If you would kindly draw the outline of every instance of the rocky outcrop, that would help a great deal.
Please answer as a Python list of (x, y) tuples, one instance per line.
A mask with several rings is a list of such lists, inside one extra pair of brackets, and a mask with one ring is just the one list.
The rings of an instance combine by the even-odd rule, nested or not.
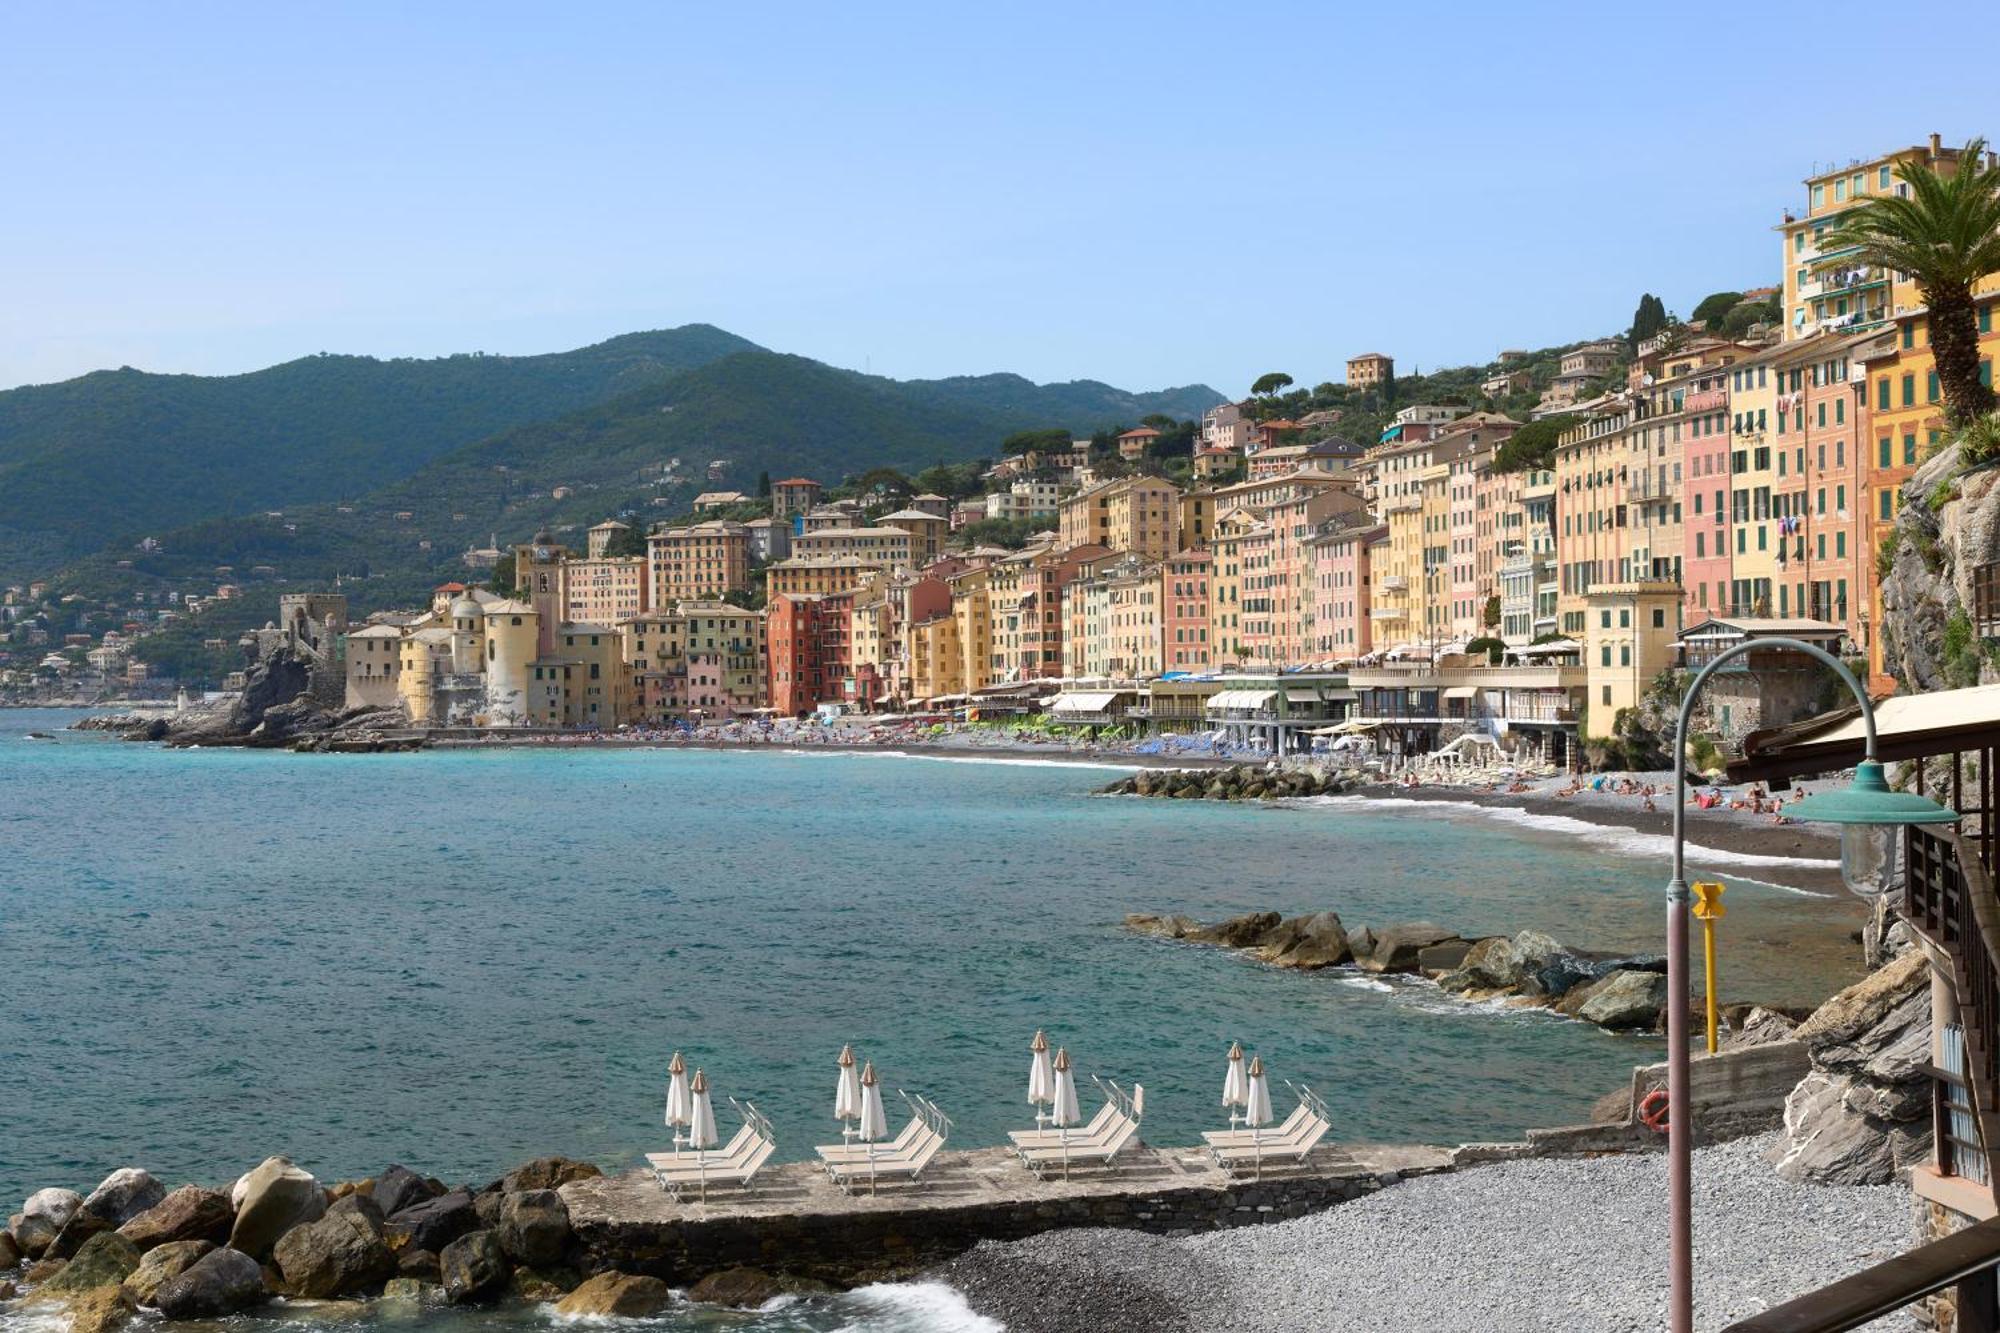
[(326, 1196), (315, 1177), (284, 1158), (274, 1155), (237, 1182), (238, 1206), (229, 1242), (230, 1248), (260, 1260), (268, 1256), (277, 1240), (293, 1227), (318, 1219), (326, 1213)]
[(562, 1299), (554, 1308), (559, 1315), (574, 1317), (579, 1316), (642, 1318), (652, 1315), (672, 1300), (671, 1290), (665, 1282), (655, 1277), (631, 1275), (614, 1271), (591, 1277)]
[(2000, 469), (1960, 472), (1956, 448), (1946, 448), (1924, 462), (1904, 486), (1893, 532), (1883, 549), (1887, 554), (1880, 585), (1883, 608), (1880, 628), (1887, 668), (1912, 693), (1960, 687), (1991, 679), (1993, 670), (1983, 659), (1977, 635), (1951, 633), (1956, 620), (1970, 630), (1973, 573), (1979, 566), (2000, 560)]
[(373, 1199), (385, 1216), (392, 1216), (408, 1207), (435, 1197), (445, 1192), (442, 1187), (398, 1163), (389, 1167), (376, 1179), (370, 1192)]
[(147, 1251), (136, 1269), (123, 1283), (125, 1294), (139, 1306), (153, 1306), (159, 1289), (167, 1282), (180, 1275), (217, 1247), (207, 1240), (181, 1240), (162, 1243)]
[(482, 1230), (469, 1233), (452, 1242), (439, 1255), (445, 1299), (453, 1305), (481, 1301), (502, 1293), (508, 1285), (510, 1270), (498, 1237), (493, 1231)]
[(1925, 1158), (1930, 1148), (1930, 1093), (1925, 1072), (1930, 1052), (1929, 963), (1921, 951), (1911, 951), (1829, 999), (1791, 1034), (1808, 1049), (1812, 1071), (1796, 1087), (1786, 1105), (1783, 1137), (1770, 1156), (1779, 1173), (1790, 1179), (1831, 1184), (1885, 1184), (1897, 1179), (1904, 1168)]
[(688, 1290), (688, 1299), (698, 1302), (745, 1309), (755, 1309), (785, 1292), (785, 1288), (769, 1274), (752, 1267), (738, 1267), (720, 1271), (704, 1277)]
[(84, 1199), (72, 1189), (48, 1188), (36, 1192), (25, 1200), (19, 1220), (12, 1225), (11, 1231), (20, 1249), (29, 1258), (40, 1258), (81, 1207)]
[(503, 1251), (513, 1263), (530, 1267), (555, 1267), (566, 1257), (571, 1238), (569, 1214), (562, 1198), (554, 1189), (538, 1189), (505, 1195), (497, 1236)]
[(127, 1323), (136, 1312), (135, 1304), (122, 1288), (106, 1286), (97, 1288), (76, 1297), (69, 1304), (69, 1333), (109, 1333)]
[(1350, 965), (1365, 973), (1419, 976), (1436, 982), (1442, 991), (1473, 1001), (1507, 998), (1544, 1007), (1613, 1030), (1656, 1030), (1662, 1022), (1667, 993), (1663, 958), (1584, 954), (1532, 929), (1510, 937), (1467, 938), (1432, 922), (1417, 922), (1348, 930), (1334, 912), (1284, 918), (1275, 912), (1251, 913), (1206, 925), (1179, 914), (1132, 913), (1124, 919), (1126, 930), (1149, 937), (1221, 946), (1246, 952), (1271, 965), (1309, 970)]
[(194, 1185), (185, 1185), (168, 1194), (156, 1204), (126, 1221), (119, 1229), (120, 1234), (130, 1240), (143, 1252), (164, 1244), (188, 1241), (208, 1241), (218, 1245), (227, 1242), (233, 1223), (234, 1211), (226, 1195)]
[(508, 1194), (541, 1190), (554, 1190), (576, 1181), (601, 1177), (603, 1173), (595, 1164), (559, 1156), (550, 1156), (536, 1159), (508, 1173), (497, 1185), (498, 1192)]
[(254, 1258), (233, 1248), (220, 1248), (207, 1253), (179, 1275), (159, 1286), (154, 1303), (164, 1316), (174, 1319), (218, 1318), (260, 1305), (268, 1298), (261, 1268)]
[(138, 1269), (141, 1257), (136, 1247), (113, 1231), (104, 1231), (93, 1236), (83, 1244), (74, 1257), (56, 1274), (37, 1288), (34, 1298), (37, 1303), (58, 1303), (80, 1294), (102, 1287), (118, 1287)]
[(404, 1208), (388, 1218), (385, 1225), (385, 1235), (393, 1250), (417, 1249), (440, 1253), (451, 1243), (480, 1225), (472, 1194), (463, 1189), (458, 1189)]
[(1218, 768), (1194, 769), (1143, 769), (1133, 775), (1113, 781), (1099, 790), (1102, 795), (1129, 795), (1169, 799), (1248, 800), (1290, 799), (1341, 794), (1351, 791), (1357, 785), (1350, 778), (1309, 768), (1283, 768), (1272, 765), (1237, 764)]
[(112, 1172), (82, 1202), (81, 1211), (106, 1220), (115, 1229), (161, 1202), (167, 1193), (163, 1185), (143, 1169), (127, 1167)]

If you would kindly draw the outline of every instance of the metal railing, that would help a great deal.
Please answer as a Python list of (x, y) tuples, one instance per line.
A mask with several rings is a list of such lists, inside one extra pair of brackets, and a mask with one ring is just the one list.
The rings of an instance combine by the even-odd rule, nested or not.
[(1723, 1333), (1845, 1333), (1951, 1287), (1959, 1287), (1958, 1330), (1962, 1333), (1992, 1330), (1993, 1291), (1992, 1268), (2000, 1262), (2000, 1217), (1975, 1224), (1948, 1237), (1899, 1256), (1809, 1294), (1728, 1326)]

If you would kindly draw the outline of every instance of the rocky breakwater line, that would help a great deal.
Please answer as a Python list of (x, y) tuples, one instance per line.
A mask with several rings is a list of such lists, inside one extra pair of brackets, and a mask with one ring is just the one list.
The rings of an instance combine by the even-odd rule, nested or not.
[(1343, 776), (1306, 769), (1291, 769), (1249, 764), (1238, 764), (1214, 769), (1147, 769), (1100, 787), (1099, 794), (1139, 796), (1170, 799), (1246, 800), (1294, 798), (1343, 794), (1357, 789), (1362, 784)]
[[(142, 1168), (116, 1170), (87, 1195), (58, 1186), (33, 1193), (0, 1231), (0, 1307), (67, 1316), (71, 1333), (108, 1333), (145, 1311), (169, 1320), (214, 1319), (252, 1309), (275, 1298), (374, 1298), (416, 1306), (480, 1304), (511, 1297), (554, 1302), (563, 1314), (643, 1316), (671, 1300), (668, 1288), (654, 1278), (599, 1271), (572, 1230), (562, 1187), (601, 1174), (594, 1165), (557, 1158), (538, 1159), (487, 1185), (452, 1187), (396, 1164), (374, 1178), (326, 1185), (284, 1157), (272, 1157), (221, 1190), (189, 1183), (171, 1191)], [(776, 1292), (759, 1274), (721, 1273), (689, 1295), (719, 1303), (760, 1303)]]
[(1182, 915), (1131, 914), (1123, 921), (1128, 930), (1158, 938), (1218, 946), (1243, 952), (1274, 966), (1312, 971), (1343, 967), (1364, 973), (1416, 976), (1434, 981), (1440, 990), (1470, 1002), (1502, 1001), (1526, 1007), (1541, 1007), (1612, 1030), (1657, 1031), (1662, 1022), (1668, 993), (1664, 957), (1594, 953), (1570, 948), (1544, 933), (1527, 929), (1514, 936), (1465, 937), (1427, 921), (1348, 930), (1333, 911), (1286, 918), (1274, 911), (1242, 915), (1207, 926)]
[(177, 747), (215, 746), (253, 748), (287, 748), (301, 752), (368, 753), (422, 748), (422, 739), (395, 733), (409, 724), (401, 709), (370, 706), (339, 710), (325, 708), (315, 697), (309, 663), (289, 652), (278, 652), (256, 665), (249, 674), (243, 691), (224, 700), (196, 705), (169, 715), (127, 714), (101, 715), (80, 720), (71, 729), (116, 732), (126, 740), (158, 742)]

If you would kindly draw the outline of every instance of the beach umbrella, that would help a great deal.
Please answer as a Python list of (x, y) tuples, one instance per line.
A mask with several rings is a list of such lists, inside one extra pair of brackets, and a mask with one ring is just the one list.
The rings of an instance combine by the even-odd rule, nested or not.
[(1044, 1032), (1038, 1029), (1031, 1043), (1032, 1060), (1028, 1086), (1028, 1099), (1036, 1108), (1038, 1126), (1045, 1117), (1045, 1109), (1054, 1099), (1054, 1079), (1049, 1045)]
[(1266, 1075), (1260, 1055), (1252, 1057), (1249, 1067), (1244, 1119), (1252, 1128), (1253, 1148), (1253, 1160), (1257, 1175), (1261, 1177), (1261, 1143), (1258, 1131), (1273, 1119)]
[(873, 1143), (887, 1137), (887, 1122), (877, 1077), (871, 1061), (866, 1064), (860, 1077), (861, 1095), (859, 1135), (868, 1146), (871, 1187), (871, 1194), (875, 1192), (875, 1185), (872, 1154)]
[[(692, 1101), (688, 1138), (691, 1145), (699, 1152), (714, 1148), (718, 1141), (708, 1082), (703, 1071), (697, 1068), (690, 1086)], [(700, 1162), (698, 1169), (702, 1197), (705, 1202), (705, 1160)]]
[(1248, 1088), (1244, 1070), (1242, 1049), (1239, 1042), (1232, 1042), (1227, 1058), (1228, 1066), (1222, 1096), (1223, 1105), (1230, 1110), (1231, 1124), (1237, 1123), (1239, 1117), (1238, 1112), (1247, 1102)]
[(839, 1069), (834, 1112), (835, 1118), (843, 1123), (843, 1134), (847, 1132), (844, 1122), (856, 1120), (861, 1116), (861, 1088), (856, 1061), (851, 1046), (844, 1045), (836, 1062)]
[(1065, 1049), (1058, 1049), (1053, 1064), (1055, 1085), (1051, 1119), (1060, 1128), (1063, 1154), (1064, 1174), (1068, 1179), (1067, 1148), (1067, 1128), (1081, 1119), (1070, 1060)]
[[(669, 1063), (669, 1078), (664, 1119), (665, 1125), (677, 1131), (684, 1130), (689, 1124), (692, 1112), (692, 1101), (686, 1065), (681, 1053), (676, 1050)], [(676, 1151), (684, 1143), (684, 1136), (677, 1132), (674, 1136)]]

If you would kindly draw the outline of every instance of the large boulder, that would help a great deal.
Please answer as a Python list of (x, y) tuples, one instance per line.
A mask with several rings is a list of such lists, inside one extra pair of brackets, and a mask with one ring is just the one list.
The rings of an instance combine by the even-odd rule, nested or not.
[(201, 1240), (219, 1245), (227, 1241), (233, 1224), (234, 1212), (227, 1197), (221, 1193), (190, 1184), (176, 1189), (154, 1205), (125, 1222), (118, 1231), (143, 1252), (168, 1243)]
[(372, 1190), (372, 1197), (385, 1216), (392, 1216), (406, 1208), (437, 1196), (440, 1191), (434, 1189), (430, 1181), (398, 1163), (391, 1166), (377, 1178)]
[(136, 1312), (136, 1305), (121, 1287), (98, 1287), (73, 1298), (68, 1305), (69, 1322), (68, 1333), (109, 1333), (127, 1323)]
[(503, 1250), (512, 1262), (534, 1268), (550, 1268), (560, 1264), (566, 1255), (571, 1237), (569, 1213), (561, 1195), (551, 1188), (505, 1195), (497, 1235)]
[(77, 1254), (84, 1243), (94, 1235), (116, 1229), (115, 1223), (79, 1208), (44, 1251), (45, 1257), (67, 1259)]
[(1734, 1049), (1794, 1039), (1798, 1023), (1779, 1011), (1761, 1006), (1752, 1006), (1731, 1020), (1729, 1036), (1721, 1043), (1725, 1049)]
[(396, 1259), (382, 1238), (378, 1213), (371, 1217), (372, 1200), (366, 1208), (346, 1206), (357, 1203), (361, 1196), (350, 1196), (320, 1219), (297, 1226), (284, 1234), (274, 1246), (273, 1256), (287, 1288), (296, 1296), (319, 1299), (346, 1294), (372, 1292), (397, 1272)]
[(252, 1256), (233, 1248), (218, 1248), (206, 1254), (180, 1274), (164, 1283), (156, 1292), (154, 1304), (169, 1319), (218, 1318), (260, 1305), (267, 1297), (261, 1266)]
[(486, 1229), (469, 1233), (448, 1244), (439, 1256), (446, 1301), (455, 1305), (479, 1301), (502, 1293), (507, 1287), (510, 1273), (505, 1254), (495, 1233)]
[(1837, 1185), (1888, 1184), (1899, 1180), (1909, 1166), (1928, 1160), (1931, 1146), (1928, 1117), (1886, 1119), (1874, 1112), (1909, 1109), (1882, 1103), (1879, 1090), (1853, 1076), (1814, 1070), (1796, 1086), (1786, 1100), (1783, 1135), (1767, 1156), (1780, 1176), (1795, 1181)]
[(1261, 912), (1242, 915), (1200, 928), (1187, 937), (1195, 940), (1239, 949), (1252, 947), (1262, 943), (1267, 935), (1281, 924), (1282, 918), (1277, 912)]
[(0, 1271), (10, 1270), (21, 1262), (22, 1254), (9, 1230), (0, 1230)]
[(1338, 915), (1331, 911), (1286, 920), (1280, 927), (1282, 938), (1267, 944), (1262, 951), (1265, 958), (1276, 966), (1309, 970), (1338, 966), (1351, 960), (1352, 954), (1349, 938)]
[(326, 1211), (325, 1193), (316, 1178), (284, 1157), (270, 1157), (239, 1182), (241, 1197), (228, 1247), (260, 1260), (268, 1257), (275, 1242), (291, 1228), (320, 1219)]
[(152, 1306), (159, 1290), (167, 1282), (180, 1275), (217, 1247), (207, 1239), (168, 1241), (147, 1251), (136, 1269), (123, 1283), (124, 1292), (139, 1306)]
[(1472, 942), (1461, 939), (1452, 939), (1418, 950), (1417, 970), (1427, 977), (1440, 977), (1458, 969), (1472, 946)]
[(1623, 970), (1616, 970), (1592, 985), (1590, 997), (1576, 1011), (1576, 1017), (1609, 1029), (1651, 1029), (1657, 1022), (1668, 995), (1667, 978), (1655, 973)]
[(115, 1228), (153, 1207), (166, 1197), (166, 1188), (146, 1170), (128, 1167), (111, 1172), (82, 1202), (81, 1211), (102, 1218)]
[(564, 1297), (555, 1307), (556, 1313), (566, 1316), (610, 1316), (641, 1318), (654, 1314), (671, 1301), (672, 1293), (666, 1283), (654, 1277), (631, 1275), (613, 1271), (595, 1275)]
[(1409, 973), (1417, 970), (1420, 954), (1425, 949), (1459, 937), (1453, 932), (1428, 922), (1415, 922), (1386, 927), (1376, 932), (1372, 952), (1365, 958), (1357, 956), (1357, 962), (1363, 970), (1376, 973)]
[(393, 1250), (412, 1248), (441, 1253), (448, 1244), (473, 1230), (479, 1222), (472, 1194), (463, 1189), (457, 1189), (400, 1210), (388, 1218), (384, 1229), (386, 1239)]
[(1456, 968), (1439, 979), (1440, 986), (1447, 991), (1460, 992), (1471, 990), (1509, 990), (1518, 984), (1520, 973), (1520, 959), (1514, 948), (1512, 940), (1505, 937), (1486, 937), (1473, 942), (1467, 949)]
[(1921, 1078), (1930, 1058), (1929, 966), (1923, 952), (1913, 950), (1825, 1001), (1792, 1035), (1807, 1046), (1816, 1068), (1851, 1074), (1878, 1083), (1898, 1083)]
[(1200, 929), (1199, 923), (1192, 918), (1179, 914), (1159, 914), (1133, 913), (1126, 916), (1123, 923), (1126, 929), (1138, 934), (1167, 939), (1183, 939)]
[(688, 1289), (688, 1299), (702, 1303), (753, 1309), (784, 1293), (784, 1289), (777, 1280), (761, 1270), (749, 1267), (735, 1267), (707, 1275)]
[(24, 1202), (19, 1221), (13, 1225), (12, 1232), (19, 1247), (27, 1257), (36, 1258), (42, 1256), (74, 1215), (81, 1209), (83, 1197), (71, 1189), (47, 1188), (30, 1195)]
[(38, 1302), (63, 1300), (100, 1287), (119, 1287), (137, 1268), (142, 1258), (137, 1248), (114, 1231), (104, 1231), (90, 1237), (62, 1269), (36, 1290), (35, 1298)]
[(557, 1156), (536, 1159), (508, 1173), (498, 1184), (502, 1193), (514, 1193), (536, 1190), (552, 1190), (575, 1181), (600, 1177), (604, 1174), (596, 1164)]
[(1595, 979), (1601, 970), (1543, 932), (1525, 929), (1512, 939), (1512, 949), (1517, 961), (1515, 988), (1526, 995), (1553, 998), (1560, 997), (1580, 983)]

